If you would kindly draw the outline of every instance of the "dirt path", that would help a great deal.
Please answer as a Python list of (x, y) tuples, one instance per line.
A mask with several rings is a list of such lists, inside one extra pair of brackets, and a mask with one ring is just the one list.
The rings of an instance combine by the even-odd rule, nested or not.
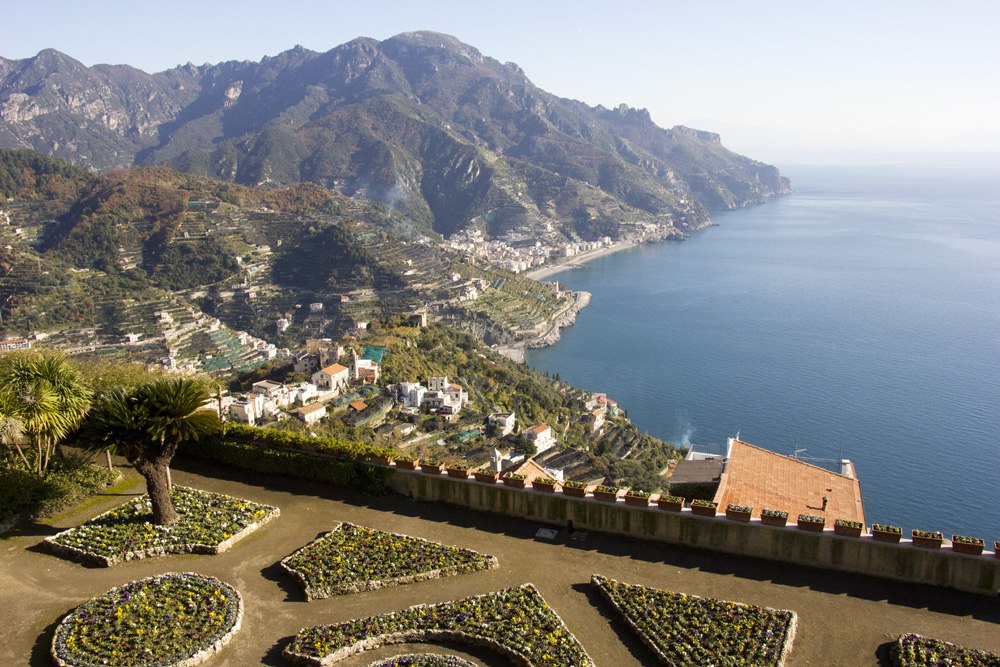
[[(129, 581), (167, 571), (193, 571), (221, 578), (240, 590), (246, 602), (246, 620), (234, 644), (206, 664), (214, 666), (280, 665), (280, 650), (301, 627), (388, 612), (422, 603), (437, 603), (532, 581), (600, 667), (654, 666), (654, 657), (617, 621), (609, 621), (609, 608), (588, 588), (591, 573), (665, 589), (798, 611), (800, 625), (788, 667), (860, 667), (884, 664), (875, 654), (902, 632), (915, 632), (976, 648), (1000, 652), (1000, 607), (995, 599), (701, 551), (592, 534), (584, 542), (570, 540), (564, 529), (553, 543), (534, 539), (537, 524), (397, 498), (368, 498), (310, 483), (231, 473), (180, 460), (172, 473), (175, 483), (238, 496), (281, 507), (281, 517), (221, 556), (178, 556), (127, 563), (113, 568), (91, 568), (53, 556), (38, 547), (42, 537), (78, 523), (144, 491), (141, 483), (63, 517), (52, 526), (36, 524), (0, 539), (0, 622), (4, 629), (0, 646), (0, 665), (51, 665), (48, 653), (54, 629), (60, 617), (90, 598)], [(475, 549), (499, 557), (500, 569), (310, 603), (278, 572), (277, 562), (341, 520)], [(404, 652), (445, 651), (424, 646), (397, 646), (341, 662), (346, 667), (362, 667), (377, 658)], [(478, 664), (493, 667), (507, 665), (503, 658), (459, 648), (460, 654)]]

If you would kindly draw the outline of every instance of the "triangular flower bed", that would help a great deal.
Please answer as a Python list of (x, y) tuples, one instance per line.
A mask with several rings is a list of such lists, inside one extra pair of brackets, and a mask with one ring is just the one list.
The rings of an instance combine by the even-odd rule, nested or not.
[(78, 526), (45, 539), (46, 545), (54, 552), (108, 567), (119, 562), (176, 553), (219, 554), (281, 513), (277, 508), (234, 497), (174, 485), (170, 496), (180, 519), (170, 527), (151, 524), (151, 505), (147, 494), (102, 514)]
[(497, 559), (492, 556), (409, 536), (390, 533), (345, 523), (280, 561), (282, 568), (297, 580), (303, 588), (308, 599), (318, 599), (370, 590), (498, 567)]
[(398, 612), (336, 624), (302, 629), (282, 653), (286, 661), (293, 664), (332, 664), (355, 654), (387, 644), (416, 642), (429, 643), (447, 641), (487, 647), (511, 659), (516, 664), (528, 667), (595, 667), (593, 662), (579, 643), (530, 583), (520, 587), (435, 605), (420, 605)]
[(1000, 656), (982, 651), (960, 647), (953, 644), (913, 634), (906, 634), (900, 636), (893, 647), (891, 664), (895, 667), (943, 667), (951, 665), (977, 667), (1000, 667)]
[(757, 667), (782, 667), (795, 635), (796, 616), (792, 611), (778, 610), (637, 586), (594, 575), (591, 582), (614, 607), (639, 636), (657, 655), (662, 663), (674, 667), (702, 666), (723, 667), (753, 665)]

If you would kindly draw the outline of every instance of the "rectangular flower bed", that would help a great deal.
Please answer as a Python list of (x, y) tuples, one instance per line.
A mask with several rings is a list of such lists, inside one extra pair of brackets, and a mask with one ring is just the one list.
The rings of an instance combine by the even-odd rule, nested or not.
[(691, 500), (691, 512), (700, 516), (708, 516), (712, 517), (716, 516), (718, 504), (714, 502), (699, 499)]
[(658, 508), (670, 511), (679, 512), (683, 509), (685, 499), (681, 497), (671, 496), (660, 496), (657, 500)]
[(765, 508), (761, 512), (761, 522), (765, 525), (783, 527), (787, 525), (788, 512), (783, 510), (778, 510)]
[(943, 542), (943, 534), (936, 531), (925, 531), (913, 529), (911, 534), (914, 546), (924, 548), (939, 549)]
[(995, 667), (1000, 664), (1000, 655), (962, 647), (951, 643), (933, 639), (914, 634), (906, 634), (900, 636), (892, 648), (891, 654), (893, 667), (945, 667), (952, 666)]
[(863, 529), (863, 524), (859, 522), (842, 519), (837, 519), (834, 524), (834, 530), (837, 535), (849, 537), (860, 537)]
[(565, 495), (573, 497), (584, 497), (587, 495), (589, 490), (588, 486), (582, 483), (573, 481), (568, 481), (563, 484), (562, 491)]
[(628, 491), (625, 496), (625, 503), (630, 506), (647, 507), (650, 503), (650, 494), (645, 492), (633, 491)]
[(871, 533), (874, 540), (879, 541), (897, 543), (900, 541), (902, 532), (900, 527), (891, 525), (873, 524), (871, 529)]
[(726, 519), (731, 520), (745, 522), (750, 522), (752, 514), (753, 507), (734, 504), (728, 504), (726, 511)]
[(525, 475), (521, 474), (507, 474), (502, 477), (504, 485), (515, 488), (526, 488), (528, 481)]
[(495, 484), (499, 478), (499, 471), (488, 470), (486, 471), (478, 470), (473, 473), (475, 478), (478, 482)]
[(447, 467), (446, 471), (448, 476), (456, 478), (467, 479), (469, 475), (469, 466), (463, 465), (452, 465)]
[(369, 461), (382, 465), (389, 465), (393, 463), (395, 457), (391, 456), (374, 455), (369, 457)]
[(814, 515), (799, 514), (797, 521), (797, 527), (801, 530), (816, 532), (823, 532), (825, 525), (825, 517)]
[(972, 555), (981, 555), (985, 547), (985, 543), (983, 539), (979, 538), (956, 535), (952, 535), (952, 548), (955, 552)]
[(614, 487), (601, 485), (594, 489), (593, 495), (597, 499), (606, 502), (616, 502), (620, 491), (619, 487)]
[(430, 460), (428, 460), (421, 463), (420, 467), (422, 472), (430, 474), (442, 474), (445, 468), (445, 464)]

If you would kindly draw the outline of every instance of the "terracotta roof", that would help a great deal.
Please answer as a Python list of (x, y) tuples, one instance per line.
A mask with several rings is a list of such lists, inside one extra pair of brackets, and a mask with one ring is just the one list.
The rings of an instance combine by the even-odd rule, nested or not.
[(540, 424), (528, 429), (531, 431), (539, 435), (550, 429), (549, 425), (544, 424)]
[(325, 405), (321, 403), (317, 403), (299, 408), (299, 413), (305, 415), (313, 413), (322, 410), (326, 409)]
[(551, 477), (551, 474), (540, 465), (532, 459), (528, 459), (504, 472), (511, 473), (524, 474), (529, 481), (539, 477)]
[(337, 363), (331, 365), (321, 369), (322, 372), (332, 376), (337, 374), (348, 370), (347, 368)]
[(362, 401), (358, 400), (350, 403), (349, 407), (354, 410), (360, 412), (366, 409), (368, 405)]
[[(788, 511), (790, 523), (800, 514), (826, 516), (830, 526), (836, 518), (865, 522), (860, 483), (858, 479), (842, 475), (737, 440), (733, 440), (725, 470), (715, 500), (723, 510), (730, 503), (753, 506), (753, 516), (759, 516), (762, 508)], [(828, 498), (827, 508), (823, 512), (823, 496)]]

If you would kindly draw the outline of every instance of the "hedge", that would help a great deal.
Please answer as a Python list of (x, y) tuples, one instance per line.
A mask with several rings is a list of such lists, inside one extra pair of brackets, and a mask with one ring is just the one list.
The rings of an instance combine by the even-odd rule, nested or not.
[(279, 447), (306, 450), (357, 460), (362, 460), (374, 457), (393, 457), (399, 452), (391, 448), (382, 448), (362, 443), (328, 438), (316, 438), (286, 431), (253, 427), (248, 425), (227, 423), (224, 437), (229, 440), (236, 440)]
[[(355, 489), (372, 494), (383, 494), (387, 492), (386, 480), (393, 471), (380, 466), (368, 465), (359, 460), (322, 456), (292, 449), (281, 448), (264, 442), (254, 443), (230, 439), (232, 427), (228, 427), (226, 437), (211, 437), (182, 443), (179, 451), (193, 456), (207, 459), (238, 468), (271, 475), (280, 475), (330, 484)], [(342, 443), (351, 446), (358, 452), (384, 450), (354, 443)], [(313, 445), (318, 439), (305, 438)], [(328, 453), (328, 449), (324, 448), (322, 453)]]

